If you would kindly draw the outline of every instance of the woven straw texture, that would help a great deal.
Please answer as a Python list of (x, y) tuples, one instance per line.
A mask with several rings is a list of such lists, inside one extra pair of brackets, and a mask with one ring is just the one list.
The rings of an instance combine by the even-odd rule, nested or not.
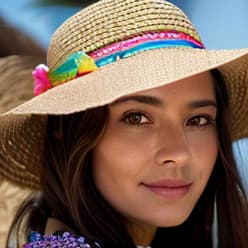
[[(50, 90), (17, 107), (1, 117), (0, 126), (0, 175), (21, 185), (33, 188), (39, 188), (39, 173), (42, 162), (43, 139), (46, 126), (47, 114), (67, 114), (82, 111), (94, 107), (110, 103), (117, 98), (127, 94), (168, 84), (176, 81), (217, 67), (224, 76), (229, 91), (231, 107), (233, 140), (248, 136), (248, 49), (230, 50), (221, 50), (215, 51), (211, 50), (188, 48), (164, 48), (146, 51), (104, 66), (93, 72), (65, 83)], [(117, 41), (150, 31), (171, 30), (182, 31), (192, 36), (197, 40), (201, 40), (187, 18), (178, 8), (163, 0), (103, 0), (81, 11), (63, 24), (54, 34), (48, 52), (48, 63), (51, 70), (57, 66), (73, 52), (81, 50), (88, 52)]]
[[(31, 72), (36, 64), (40, 62), (45, 59), (41, 57), (23, 56), (10, 56), (6, 57), (0, 58), (0, 70), (1, 74), (0, 81), (0, 114), (24, 102), (33, 97), (33, 82), (31, 76)], [(0, 247), (5, 247), (6, 239), (9, 227), (14, 216), (15, 212), (19, 205), (26, 197), (30, 192), (28, 189), (24, 189), (18, 186), (11, 183), (1, 176), (0, 177), (0, 243)]]
[(155, 31), (172, 30), (187, 33), (200, 42), (200, 37), (191, 23), (183, 12), (178, 8), (168, 2), (161, 0), (126, 0), (122, 1), (112, 0), (104, 0), (92, 5), (67, 20), (54, 34), (49, 47), (47, 60), (49, 68), (53, 69), (74, 52), (82, 50), (88, 53), (106, 45), (148, 32)]

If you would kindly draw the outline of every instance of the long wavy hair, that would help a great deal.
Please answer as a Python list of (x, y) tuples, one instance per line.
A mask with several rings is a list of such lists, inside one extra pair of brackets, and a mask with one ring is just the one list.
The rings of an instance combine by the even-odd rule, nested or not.
[[(135, 248), (135, 244), (125, 228), (125, 220), (101, 195), (96, 188), (92, 176), (92, 152), (95, 146), (101, 138), (108, 121), (108, 107), (104, 106), (82, 112), (63, 116), (49, 116), (45, 141), (44, 159), (41, 176), (41, 187), (40, 192), (36, 192), (27, 199), (18, 210), (9, 233), (9, 239), (15, 237), (20, 238), (20, 233), (27, 238), (29, 233), (33, 230), (44, 233), (48, 217), (55, 217), (64, 223), (78, 235), (86, 237), (94, 247), (93, 241), (98, 241), (101, 247)], [(152, 243), (153, 248), (162, 247), (169, 242), (173, 242), (175, 248), (179, 241), (185, 245), (198, 244), (202, 247), (212, 247), (213, 239), (213, 228), (214, 210), (216, 206), (217, 217), (216, 221), (218, 225), (216, 236), (218, 240), (218, 247), (225, 248), (231, 248), (235, 247), (244, 248), (248, 245), (248, 207), (246, 197), (234, 158), (232, 150), (232, 144), (230, 135), (228, 101), (227, 91), (221, 75), (216, 69), (212, 71), (215, 81), (215, 89), (218, 107), (217, 120), (217, 127), (219, 139), (219, 151), (216, 163), (206, 188), (188, 219), (182, 225), (169, 228), (159, 228)]]

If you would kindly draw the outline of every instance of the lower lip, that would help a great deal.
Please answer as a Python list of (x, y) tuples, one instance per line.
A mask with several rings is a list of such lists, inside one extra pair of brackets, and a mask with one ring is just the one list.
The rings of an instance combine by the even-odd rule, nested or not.
[(152, 192), (164, 198), (171, 199), (176, 199), (183, 198), (188, 192), (191, 186), (191, 184), (189, 185), (178, 187), (155, 187), (147, 185), (143, 185)]

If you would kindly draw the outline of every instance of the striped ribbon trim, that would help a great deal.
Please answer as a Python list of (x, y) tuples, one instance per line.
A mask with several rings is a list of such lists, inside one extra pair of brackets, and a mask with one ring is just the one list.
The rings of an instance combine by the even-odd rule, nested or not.
[(92, 72), (98, 68), (116, 61), (120, 59), (125, 59), (138, 53), (153, 49), (183, 47), (204, 49), (204, 45), (199, 41), (184, 33), (169, 31), (161, 31), (163, 32), (151, 33), (145, 33), (141, 35), (106, 46), (88, 54), (84, 53), (83, 51), (75, 52), (59, 66), (53, 70), (51, 70), (45, 65), (38, 65), (32, 73), (35, 83), (34, 94), (38, 95), (46, 91), (51, 88), (86, 74)]

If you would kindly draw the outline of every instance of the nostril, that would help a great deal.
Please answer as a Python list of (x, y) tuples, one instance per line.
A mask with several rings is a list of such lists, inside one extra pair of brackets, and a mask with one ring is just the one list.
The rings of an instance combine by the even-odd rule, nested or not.
[(165, 160), (164, 159), (163, 164), (174, 164), (176, 162), (172, 160)]
[(156, 154), (155, 155), (156, 164), (161, 165), (170, 165), (183, 166), (189, 163), (191, 156), (190, 150), (188, 148), (184, 146), (178, 147), (179, 146), (175, 147), (169, 146), (171, 147), (164, 147), (158, 150)]

